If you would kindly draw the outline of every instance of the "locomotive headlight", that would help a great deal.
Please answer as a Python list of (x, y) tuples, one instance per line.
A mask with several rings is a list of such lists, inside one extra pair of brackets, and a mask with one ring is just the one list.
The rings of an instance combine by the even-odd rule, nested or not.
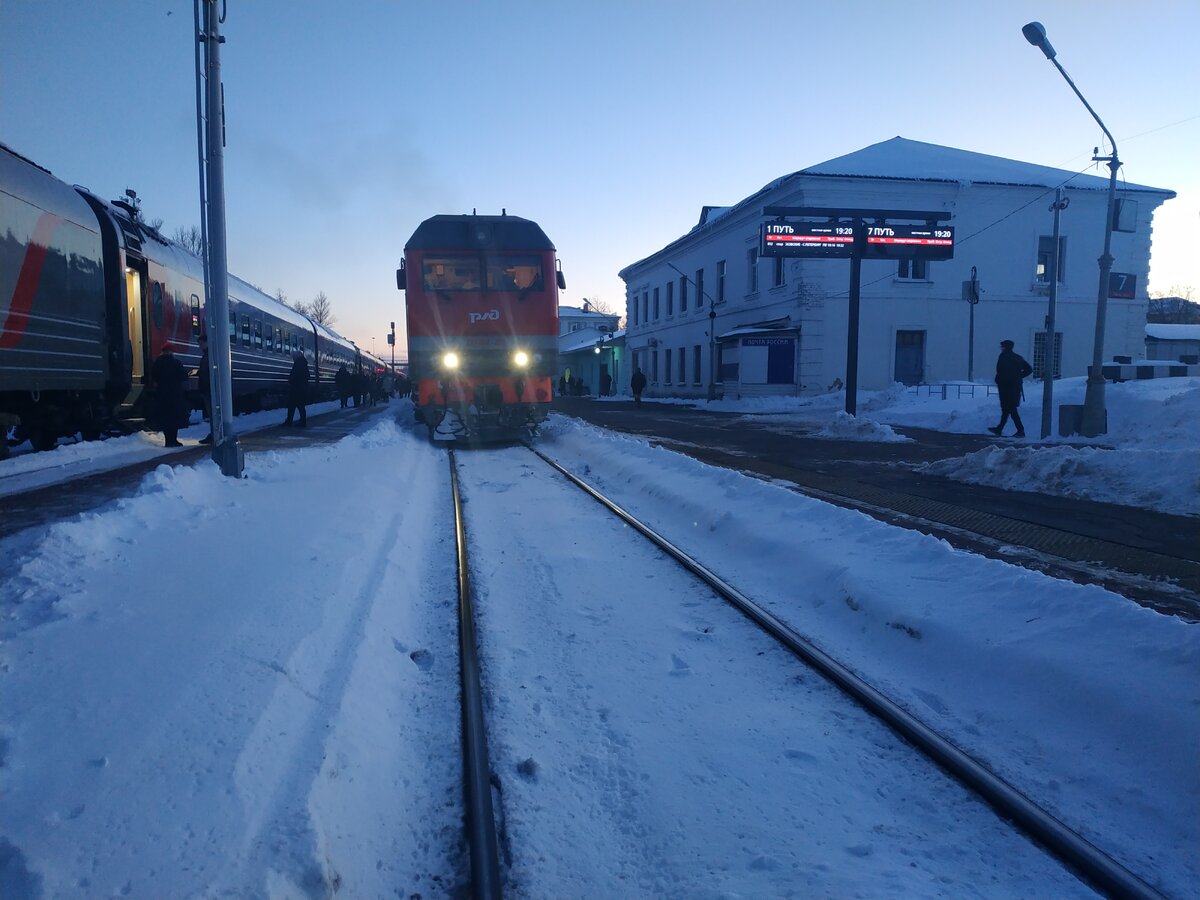
[(452, 370), (457, 369), (460, 361), (458, 355), (453, 352), (446, 352), (442, 358), (442, 364), (444, 368)]
[(529, 355), (525, 351), (517, 350), (512, 357), (514, 363), (517, 367), (524, 368), (528, 366), (530, 361)]

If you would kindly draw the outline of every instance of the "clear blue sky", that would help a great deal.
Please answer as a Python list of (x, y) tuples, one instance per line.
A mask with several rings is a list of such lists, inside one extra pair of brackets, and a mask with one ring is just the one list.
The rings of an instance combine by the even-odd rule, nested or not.
[[(1063, 64), (1118, 140), (1124, 179), (1179, 192), (1156, 215), (1150, 290), (1189, 285), (1200, 294), (1200, 4), (1194, 2), (919, 2), (763, 3), (638, 0), (467, 2), (228, 0), (223, 60), (228, 136), (226, 163), (230, 270), (268, 291), (307, 301), (323, 290), (333, 302), (337, 330), (385, 356), (388, 321), (403, 323), (403, 299), (393, 280), (404, 243), (418, 223), (432, 214), (507, 211), (539, 221), (557, 246), (570, 284), (564, 303), (597, 296), (615, 310), (624, 308), (618, 269), (664, 246), (694, 226), (702, 206), (734, 203), (779, 176), (896, 136), (1075, 170), (1085, 167), (1102, 134), (1052, 64), (1020, 34), (1025, 21), (1043, 22)], [(191, 0), (0, 0), (0, 140), (70, 181), (112, 198), (135, 188), (148, 218), (162, 218), (166, 233), (199, 223)]]

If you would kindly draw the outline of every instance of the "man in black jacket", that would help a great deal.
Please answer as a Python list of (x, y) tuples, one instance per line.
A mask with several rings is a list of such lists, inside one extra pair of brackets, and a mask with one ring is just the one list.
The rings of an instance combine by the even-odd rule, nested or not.
[(173, 347), (167, 343), (151, 367), (151, 376), (155, 387), (154, 410), (156, 421), (164, 435), (164, 446), (170, 448), (184, 446), (178, 440), (178, 430), (188, 424), (188, 406), (185, 394), (185, 385), (188, 377), (187, 371), (173, 353)]
[(288, 409), (287, 418), (283, 424), (287, 426), (292, 426), (295, 412), (299, 409), (299, 427), (306, 427), (306, 396), (309, 377), (309, 370), (305, 357), (301, 351), (296, 351), (294, 355), (294, 361), (288, 380)]
[(637, 368), (631, 379), (630, 385), (635, 401), (635, 406), (640, 408), (641, 404), (641, 396), (646, 386), (647, 381), (645, 375), (640, 368)]
[(208, 342), (206, 335), (201, 335), (198, 340), (202, 352), (198, 367), (198, 387), (204, 418), (210, 422), (210, 430), (207, 436), (200, 440), (200, 444), (211, 444), (213, 440), (213, 433), (211, 425), (212, 408), (211, 399), (211, 375)]
[(995, 382), (999, 389), (999, 397), (1001, 412), (1001, 419), (999, 425), (987, 428), (992, 434), (1000, 436), (1010, 416), (1017, 430), (1014, 436), (1018, 438), (1025, 437), (1023, 424), (1018, 411), (1018, 407), (1023, 394), (1022, 381), (1034, 371), (1029, 363), (1013, 351), (1014, 343), (1010, 340), (1005, 340), (1000, 343), (1002, 349), (997, 361)]

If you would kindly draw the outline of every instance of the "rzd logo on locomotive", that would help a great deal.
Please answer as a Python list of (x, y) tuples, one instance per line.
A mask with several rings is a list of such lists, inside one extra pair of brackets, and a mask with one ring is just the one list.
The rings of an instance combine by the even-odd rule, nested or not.
[(492, 309), (486, 312), (469, 312), (469, 320), (472, 325), (481, 321), (499, 321), (500, 314), (498, 309)]

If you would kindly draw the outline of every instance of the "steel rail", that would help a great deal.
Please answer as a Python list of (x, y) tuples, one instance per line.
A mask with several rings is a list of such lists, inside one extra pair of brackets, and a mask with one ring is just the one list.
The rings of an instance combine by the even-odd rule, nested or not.
[(526, 444), (529, 450), (660, 548), (763, 629), (905, 739), (1045, 849), (1095, 889), (1109, 897), (1145, 900), (1165, 900), (1165, 896), (1033, 801), (1029, 797), (922, 722), (829, 655), (628, 512), (537, 449)]
[(462, 709), (462, 740), (466, 829), (470, 852), (472, 896), (484, 900), (496, 900), (502, 896), (498, 841), (492, 802), (490, 772), (469, 567), (466, 531), (454, 450), (448, 451), (456, 530), (459, 602), (459, 644)]

